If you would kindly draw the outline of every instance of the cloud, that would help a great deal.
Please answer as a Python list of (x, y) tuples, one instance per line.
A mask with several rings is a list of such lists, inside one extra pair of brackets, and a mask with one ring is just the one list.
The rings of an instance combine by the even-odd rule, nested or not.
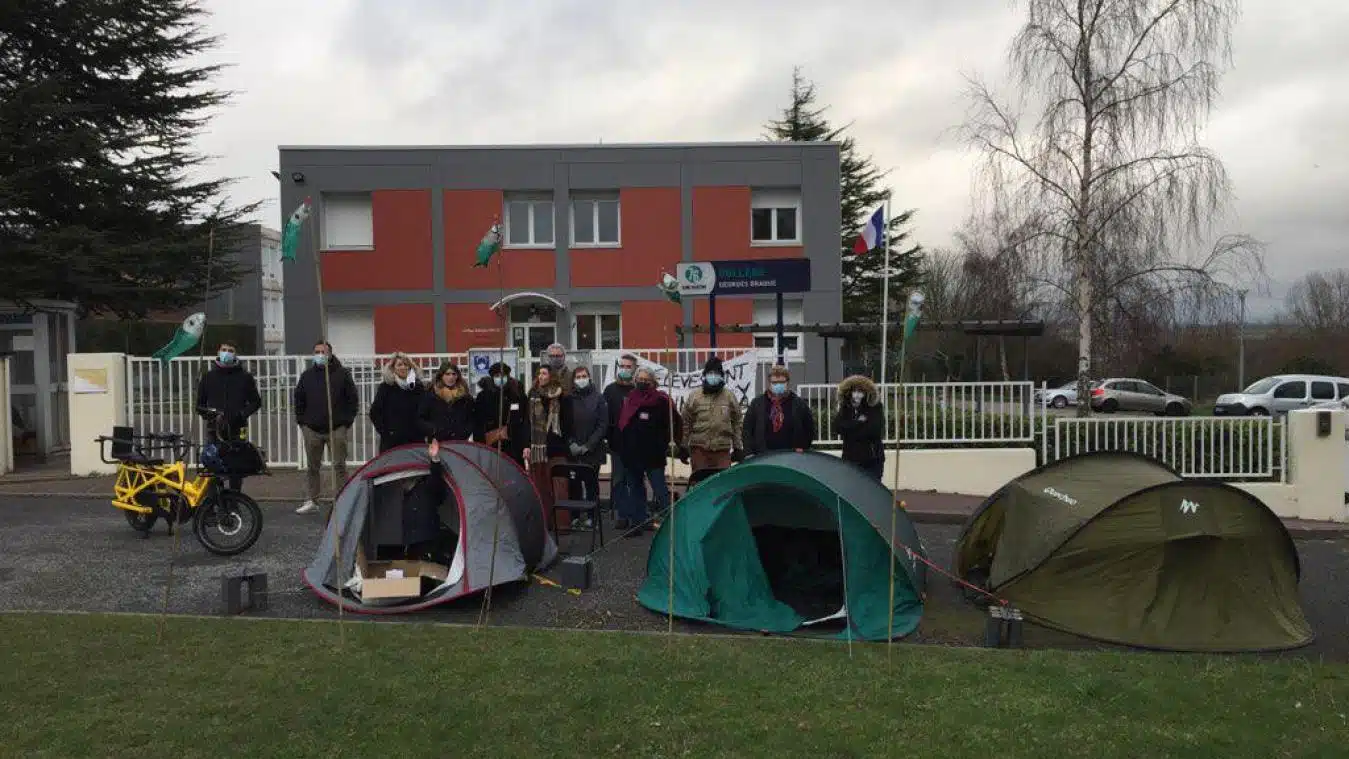
[[(888, 174), (897, 206), (917, 208), (915, 238), (927, 246), (945, 245), (969, 211), (976, 159), (948, 132), (965, 116), (964, 74), (1003, 80), (1007, 45), (1023, 18), (1018, 4), (989, 0), (942, 4), (916, 0), (848, 0), (844, 2), (684, 0), (648, 4), (618, 0), (486, 1), (380, 0), (208, 0), (211, 30), (225, 37), (210, 59), (232, 63), (219, 83), (239, 94), (201, 139), (201, 149), (217, 157), (212, 170), (242, 179), (233, 190), (240, 201), (265, 199), (263, 222), (280, 225), (273, 169), (279, 144), (429, 144), (705, 141), (757, 139), (785, 102), (793, 65), (802, 64), (836, 123), (851, 123), (851, 134)], [(1345, 259), (1349, 217), (1341, 211), (1349, 182), (1349, 104), (1338, 91), (1349, 76), (1349, 57), (1340, 51), (1349, 33), (1349, 4), (1338, 0), (1307, 0), (1294, 4), (1248, 4), (1233, 37), (1233, 65), (1203, 138), (1228, 164), (1236, 201), (1222, 231), (1250, 233), (1270, 243), (1270, 272), (1283, 287), (1310, 269), (1339, 266)]]

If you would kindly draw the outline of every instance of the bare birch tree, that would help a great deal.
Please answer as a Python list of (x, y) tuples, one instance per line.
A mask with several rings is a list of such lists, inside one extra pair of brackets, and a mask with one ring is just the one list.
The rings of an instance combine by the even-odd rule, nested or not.
[[(1222, 161), (1198, 143), (1198, 131), (1207, 119), (1218, 90), (1220, 66), (1230, 59), (1230, 31), (1238, 12), (1238, 0), (1024, 0), (1029, 18), (1009, 49), (1014, 80), (1021, 95), (1017, 107), (1003, 102), (984, 83), (971, 82), (972, 113), (965, 132), (970, 143), (985, 155), (997, 213), (1035, 219), (1034, 232), (1018, 249), (1040, 288), (1060, 293), (1060, 303), (1077, 323), (1079, 393), (1085, 398), (1093, 366), (1093, 342), (1124, 313), (1143, 313), (1163, 300), (1171, 304), (1184, 297), (1197, 304), (1230, 302), (1220, 278), (1263, 276), (1260, 246), (1248, 237), (1214, 246), (1196, 255), (1230, 196)], [(1025, 109), (1038, 112), (1029, 128), (1022, 124)], [(1101, 309), (1101, 295), (1112, 308)]]
[(1287, 317), (1293, 324), (1318, 338), (1327, 340), (1341, 336), (1349, 330), (1349, 269), (1338, 269), (1329, 271), (1315, 271), (1306, 275), (1291, 288), (1285, 299)]

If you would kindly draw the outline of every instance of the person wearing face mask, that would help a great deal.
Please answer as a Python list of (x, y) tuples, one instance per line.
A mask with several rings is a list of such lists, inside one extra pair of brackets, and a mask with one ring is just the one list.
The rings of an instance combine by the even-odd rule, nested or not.
[(551, 343), (541, 358), (541, 365), (549, 368), (552, 379), (559, 383), (565, 393), (570, 393), (572, 389), (572, 382), (574, 370), (567, 365), (566, 349), (560, 343)]
[(570, 522), (563, 524), (556, 522), (564, 512), (554, 514), (553, 505), (557, 499), (567, 499), (569, 482), (563, 478), (552, 478), (551, 467), (566, 462), (568, 454), (567, 435), (563, 428), (565, 392), (560, 382), (545, 363), (536, 369), (534, 385), (529, 392), (530, 447), (525, 455), (537, 488), (544, 501), (546, 521), (560, 531), (570, 527)]
[(431, 385), (431, 391), (422, 397), (417, 415), (420, 432), (424, 440), (444, 442), (468, 440), (472, 435), (474, 427), (475, 403), (469, 384), (453, 361), (446, 361), (441, 364)]
[(294, 391), (293, 410), (304, 441), (307, 468), (305, 502), (295, 511), (301, 515), (318, 512), (317, 500), (321, 490), (321, 470), (325, 447), (330, 455), (340, 490), (347, 478), (346, 461), (350, 428), (358, 414), (359, 395), (352, 375), (333, 353), (331, 345), (324, 340), (315, 343), (310, 366), (301, 374)]
[[(643, 366), (635, 371), (635, 388), (627, 395), (619, 415), (620, 449), (618, 453), (622, 460), (625, 472), (615, 504), (617, 513), (615, 528), (631, 537), (643, 533), (638, 527), (648, 521), (646, 483), (650, 482), (658, 512), (665, 509), (669, 502), (669, 491), (665, 476), (666, 457), (678, 450), (677, 441), (683, 438), (682, 421), (671, 398), (657, 389), (654, 372)], [(647, 526), (653, 529), (659, 526), (653, 521)]]
[(479, 380), (474, 409), (474, 441), (495, 448), (499, 446), (502, 451), (524, 467), (524, 452), (529, 440), (528, 401), (519, 382), (510, 376), (510, 367), (500, 361), (490, 366), (488, 376)]
[(732, 391), (725, 386), (722, 361), (715, 356), (708, 359), (704, 367), (701, 390), (690, 393), (685, 399), (681, 413), (684, 431), (682, 456), (694, 472), (705, 469), (724, 469), (742, 457), (741, 429), (742, 415), (739, 402)]
[(855, 375), (847, 378), (838, 386), (837, 398), (839, 406), (833, 420), (833, 428), (840, 436), (842, 443), (842, 458), (860, 467), (879, 480), (883, 478), (885, 452), (884, 448), (885, 410), (881, 403), (878, 388), (872, 380), (864, 376)]
[[(580, 365), (573, 371), (573, 390), (564, 396), (561, 426), (568, 444), (569, 461), (599, 469), (604, 463), (606, 452), (604, 444), (609, 414), (603, 394), (592, 385), (589, 368)], [(590, 529), (594, 527), (590, 517), (583, 516), (573, 520), (572, 529)]]
[[(210, 408), (220, 412), (220, 418), (214, 418), (203, 412), (202, 416), (206, 423), (205, 436), (208, 442), (217, 442), (223, 439), (242, 439), (246, 437), (247, 420), (260, 409), (261, 399), (255, 378), (238, 360), (235, 344), (224, 342), (219, 345), (216, 359), (208, 370), (200, 379), (197, 390), (197, 407)], [(243, 479), (232, 476), (227, 484), (233, 490), (241, 490)]]
[(402, 352), (394, 352), (383, 368), (382, 379), (369, 409), (369, 418), (379, 437), (379, 454), (396, 447), (425, 441), (418, 427), (418, 413), (425, 389), (410, 358)]
[(610, 503), (616, 506), (623, 483), (625, 469), (622, 459), (618, 454), (620, 447), (620, 432), (618, 426), (618, 420), (628, 394), (635, 388), (633, 382), (638, 361), (635, 355), (624, 354), (618, 359), (614, 381), (604, 388), (603, 395), (608, 412), (607, 446), (610, 453)]
[(775, 365), (769, 371), (769, 390), (752, 401), (743, 421), (743, 437), (747, 454), (755, 455), (772, 451), (790, 450), (805, 451), (812, 447), (815, 436), (815, 423), (814, 416), (807, 403), (789, 389), (790, 375), (785, 366)]

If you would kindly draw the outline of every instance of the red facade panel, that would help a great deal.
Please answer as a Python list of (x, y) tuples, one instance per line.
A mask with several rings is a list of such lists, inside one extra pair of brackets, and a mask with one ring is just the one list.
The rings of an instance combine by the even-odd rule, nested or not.
[(498, 190), (445, 190), (443, 196), (445, 249), (443, 253), (445, 262), (445, 287), (458, 290), (491, 290), (504, 288), (508, 290), (552, 288), (556, 281), (556, 256), (554, 250), (503, 249), (487, 268), (473, 268), (478, 244), (493, 222), (503, 216), (503, 193)]
[(682, 323), (682, 308), (678, 305), (662, 300), (654, 301), (626, 301), (621, 304), (621, 315), (624, 346), (639, 349), (673, 348), (679, 346), (675, 327)]
[(632, 188), (620, 190), (620, 248), (571, 248), (571, 285), (579, 287), (632, 286), (654, 286), (660, 279), (662, 272), (672, 272), (682, 256), (680, 188)]
[(321, 264), (324, 290), (331, 291), (376, 290), (430, 290), (433, 282), (433, 267), (431, 235), (431, 194), (429, 190), (380, 190), (372, 192), (372, 220), (374, 249), (370, 251), (335, 251), (321, 253)]
[(765, 245), (752, 245), (750, 240), (751, 188), (739, 186), (705, 186), (693, 188), (693, 258), (699, 261), (734, 260), (751, 260), (802, 257), (805, 249), (801, 246)]
[[(720, 298), (717, 302), (717, 326), (753, 323), (753, 299), (742, 298)], [(718, 333), (718, 348), (749, 348), (753, 346), (753, 335), (745, 333)], [(710, 324), (709, 315), (709, 304), (707, 298), (694, 299), (694, 323), (701, 327), (706, 327)], [(710, 347), (710, 336), (705, 333), (697, 333), (694, 339), (694, 347), (703, 348)]]
[(465, 352), (471, 348), (498, 348), (504, 346), (506, 337), (500, 316), (490, 309), (491, 304), (483, 303), (446, 304), (446, 326), (447, 350), (454, 353)]
[(434, 324), (434, 306), (430, 304), (400, 304), (374, 307), (375, 348), (378, 353), (385, 354), (400, 351), (407, 353), (435, 353)]

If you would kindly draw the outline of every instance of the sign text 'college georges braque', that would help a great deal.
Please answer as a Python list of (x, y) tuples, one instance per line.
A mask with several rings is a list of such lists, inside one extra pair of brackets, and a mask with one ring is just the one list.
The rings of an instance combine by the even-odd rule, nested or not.
[(810, 263), (807, 258), (779, 259), (680, 263), (675, 269), (681, 296), (705, 296), (746, 295), (808, 292), (811, 286)]

